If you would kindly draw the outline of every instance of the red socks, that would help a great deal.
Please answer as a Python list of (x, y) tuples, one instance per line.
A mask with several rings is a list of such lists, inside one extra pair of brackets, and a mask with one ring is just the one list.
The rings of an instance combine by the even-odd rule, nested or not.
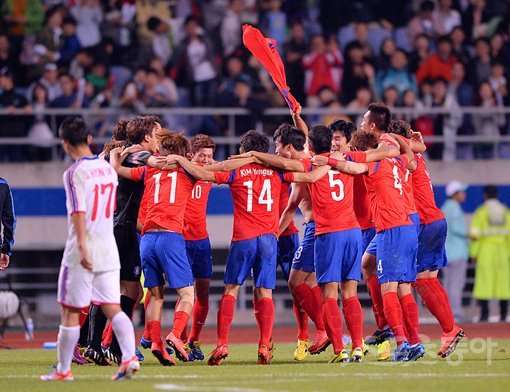
[(274, 303), (272, 298), (261, 298), (258, 302), (257, 309), (258, 307), (257, 317), (257, 321), (259, 326), (260, 336), (259, 346), (264, 346), (269, 347), (271, 338), (274, 321)]
[(209, 303), (208, 298), (202, 299), (197, 298), (194, 304), (192, 316), (193, 319), (192, 322), (191, 332), (189, 337), (189, 341), (198, 341), (201, 331), (206, 320), (209, 309)]
[(181, 311), (176, 311), (174, 315), (174, 322), (172, 332), (177, 338), (181, 338), (182, 340), (183, 331), (185, 331), (190, 316), (187, 312)]
[(413, 294), (409, 294), (400, 298), (400, 302), (402, 310), (405, 325), (407, 332), (409, 343), (413, 345), (421, 341), (418, 335), (418, 306), (414, 299)]
[(294, 299), (293, 310), (296, 318), (298, 329), (298, 340), (308, 340), (308, 316), (306, 312), (300, 307), (296, 306), (297, 301), (295, 300)]
[(377, 325), (377, 329), (381, 330), (385, 328), (388, 324), (384, 315), (384, 311), (383, 300), (381, 292), (381, 288), (377, 278), (377, 276), (370, 276), (366, 281), (372, 301), (372, 306), (375, 319)]
[(398, 297), (396, 292), (387, 292), (383, 297), (384, 315), (394, 335), (398, 346), (406, 340), (405, 335), (403, 323), (403, 318), (402, 311)]
[(434, 283), (429, 282), (430, 279), (421, 278), (423, 279), (418, 279), (413, 284), (413, 286), (422, 299), (424, 304), (438, 321), (444, 333), (450, 332), (453, 328), (454, 323), (453, 319), (444, 308), (442, 304), (443, 301), (441, 293), (437, 289)]
[(437, 277), (429, 278), (428, 281), (429, 285), (435, 290), (436, 295), (440, 296), (443, 307), (448, 316), (449, 320), (453, 327), (455, 325), (455, 321), (453, 313), (451, 307), (448, 295), (446, 291)]
[(352, 341), (352, 348), (360, 347), (361, 349), (363, 342), (362, 343), (363, 328), (363, 313), (361, 305), (358, 298), (355, 296), (343, 300), (343, 311), (345, 319)]
[(338, 300), (334, 298), (328, 298), (323, 300), (323, 306), (322, 310), (324, 322), (328, 337), (331, 339), (333, 345), (334, 353), (339, 354), (344, 348), (342, 337), (342, 321), (340, 311), (338, 304)]
[(315, 322), (316, 327), (318, 332), (319, 331), (325, 331), (326, 329), (324, 324), (324, 320), (322, 316), (323, 299), (322, 292), (321, 288), (317, 285), (311, 289), (314, 297), (313, 307), (316, 309), (316, 314), (317, 322)]
[(232, 295), (224, 294), (221, 299), (217, 317), (217, 331), (218, 339), (217, 344), (218, 346), (228, 344), (228, 337), (229, 331), (234, 315), (236, 298)]
[(103, 331), (102, 338), (102, 342), (103, 346), (109, 346), (111, 343), (113, 335), (112, 327), (112, 323), (109, 321)]
[(161, 343), (161, 323), (158, 321), (153, 320), (148, 322), (148, 327), (150, 339), (153, 343)]
[[(321, 313), (322, 305), (322, 293), (320, 287), (316, 286), (311, 290), (306, 283), (302, 283), (295, 287), (293, 293), (294, 297), (297, 301), (300, 307), (305, 310), (305, 311), (315, 324), (318, 331), (324, 331), (324, 321)], [(318, 291), (318, 297), (316, 296)]]

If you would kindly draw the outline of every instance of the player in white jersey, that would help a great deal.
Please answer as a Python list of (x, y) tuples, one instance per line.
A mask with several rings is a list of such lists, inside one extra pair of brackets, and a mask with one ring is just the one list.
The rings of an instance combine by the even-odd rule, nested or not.
[(66, 196), (66, 202), (68, 217), (68, 235), (58, 280), (58, 301), (61, 306), (61, 323), (58, 336), (58, 364), (56, 369), (47, 375), (39, 376), (42, 381), (72, 380), (71, 365), (72, 355), (80, 334), (79, 315), (82, 308), (92, 303), (101, 305), (102, 310), (111, 321), (122, 352), (122, 362), (117, 373), (112, 379), (130, 378), (139, 368), (139, 362), (135, 354), (135, 339), (133, 326), (129, 317), (120, 309), (120, 267), (119, 256), (113, 232), (113, 216), (118, 179), (115, 170), (105, 161), (92, 154), (89, 147), (91, 137), (83, 120), (79, 117), (69, 117), (63, 122), (59, 132), (65, 152), (76, 162), (63, 174)]

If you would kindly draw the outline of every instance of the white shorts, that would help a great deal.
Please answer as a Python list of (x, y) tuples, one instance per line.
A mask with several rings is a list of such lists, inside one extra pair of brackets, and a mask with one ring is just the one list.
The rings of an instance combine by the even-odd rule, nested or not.
[(94, 272), (88, 271), (82, 268), (72, 268), (62, 265), (60, 269), (58, 283), (58, 303), (64, 306), (71, 308), (81, 309), (90, 305), (90, 303), (95, 305), (110, 304), (120, 304), (120, 269), (102, 272)]

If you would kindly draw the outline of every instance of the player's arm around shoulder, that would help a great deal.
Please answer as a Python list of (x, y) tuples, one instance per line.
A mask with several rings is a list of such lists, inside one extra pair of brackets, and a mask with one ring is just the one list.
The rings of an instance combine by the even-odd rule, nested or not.
[(201, 166), (194, 163), (190, 161), (185, 157), (178, 155), (169, 155), (165, 157), (166, 163), (170, 165), (174, 164), (178, 164), (185, 170), (193, 177), (197, 180), (216, 182), (214, 172), (206, 170)]
[(368, 171), (367, 164), (348, 161), (345, 160), (343, 154), (339, 153), (335, 153), (330, 155), (330, 157), (318, 156), (312, 157), (312, 163), (318, 166), (326, 166), (339, 171), (349, 174), (355, 175), (364, 173)]
[(123, 149), (122, 147), (118, 147), (110, 150), (110, 164), (116, 171), (118, 175), (128, 179), (132, 179), (132, 169), (122, 166), (122, 164), (128, 155), (122, 155)]
[(314, 183), (316, 182), (326, 175), (331, 168), (328, 164), (317, 168), (306, 173), (296, 172), (292, 173), (293, 178), (292, 182), (303, 183)]

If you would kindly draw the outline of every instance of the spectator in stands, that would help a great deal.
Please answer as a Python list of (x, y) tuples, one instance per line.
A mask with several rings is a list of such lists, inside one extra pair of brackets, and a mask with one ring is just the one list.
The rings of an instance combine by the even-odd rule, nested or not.
[(470, 80), (473, 85), (476, 86), (480, 85), (480, 83), (486, 80), (490, 77), (491, 58), (490, 49), (490, 45), (488, 40), (484, 38), (480, 38), (475, 41), (475, 55), (471, 62), (469, 66), (469, 70)]
[(393, 38), (390, 37), (383, 40), (380, 49), (379, 55), (377, 61), (377, 67), (378, 71), (385, 71), (390, 67), (391, 63), (391, 59), (394, 54), (397, 50), (397, 48)]
[[(350, 109), (365, 110), (372, 101), (373, 103), (373, 96), (372, 92), (369, 88), (364, 86), (361, 86), (356, 90), (354, 99), (348, 103), (347, 108)], [(359, 125), (361, 122), (364, 114), (362, 114), (356, 116), (352, 116), (354, 123)]]
[(377, 72), (376, 85), (378, 94), (382, 95), (387, 88), (391, 86), (395, 88), (398, 94), (397, 98), (402, 95), (405, 90), (412, 89), (417, 93), (418, 91), (414, 75), (408, 71), (407, 66), (408, 66), (406, 54), (403, 50), (397, 49), (391, 57), (390, 67), (386, 70), (381, 70)]
[(16, 223), (14, 204), (11, 190), (6, 180), (0, 177), (0, 229), (4, 229), (0, 233), (1, 244), (0, 253), (0, 270), (6, 269), (9, 265), (12, 252), (12, 248), (14, 244), (14, 238)]
[(147, 27), (149, 31), (153, 32), (152, 43), (152, 50), (155, 55), (166, 65), (168, 64), (171, 58), (173, 53), (172, 40), (170, 25), (157, 17), (154, 16), (149, 18), (147, 22)]
[(60, 85), (58, 79), (58, 71), (56, 63), (47, 63), (44, 67), (43, 73), (41, 77), (38, 81), (33, 83), (28, 89), (26, 94), (29, 101), (33, 94), (33, 89), (36, 84), (40, 84), (45, 87), (47, 97), (49, 101), (51, 101), (61, 94), (61, 90)]
[(176, 100), (176, 97), (170, 97), (167, 88), (162, 84), (157, 71), (153, 69), (148, 69), (146, 75), (147, 75), (145, 87), (142, 96), (142, 100), (146, 107), (150, 108), (159, 107), (166, 107), (175, 105), (176, 101), (171, 101), (171, 98)]
[(431, 79), (441, 78), (447, 81), (451, 80), (451, 68), (457, 59), (452, 53), (452, 45), (450, 39), (446, 36), (442, 36), (438, 41), (438, 53), (429, 57), (417, 71), (416, 75), (418, 83), (421, 84), (423, 80), (428, 78)]
[(287, 77), (287, 81), (292, 90), (292, 93), (299, 102), (305, 103), (304, 82), (304, 72), (302, 64), (302, 60), (308, 51), (308, 43), (306, 39), (305, 30), (301, 22), (294, 22), (291, 26), (290, 33), (290, 37), (285, 47), (285, 52), (284, 56), (285, 62), (285, 68)]
[(441, 29), (444, 34), (449, 34), (455, 26), (461, 26), (461, 18), (460, 13), (456, 10), (452, 8), (452, 0), (439, 0), (439, 6), (435, 13), (434, 17), (438, 22), (441, 26)]
[[(0, 108), (8, 110), (8, 114), (0, 116), (0, 135), (3, 137), (26, 137), (31, 118), (18, 114), (20, 110), (26, 113), (30, 112), (31, 108), (24, 96), (16, 92), (12, 73), (6, 67), (0, 71), (0, 87), (2, 91), (0, 95)], [(4, 160), (19, 161), (24, 160), (24, 147), (21, 145), (9, 146), (0, 148), (0, 154)]]
[(149, 64), (149, 68), (155, 70), (157, 73), (159, 86), (160, 84), (164, 90), (170, 104), (172, 106), (176, 105), (179, 99), (179, 94), (175, 82), (167, 76), (166, 70), (164, 65), (160, 59), (155, 57), (150, 60)]
[(29, 160), (34, 161), (46, 161), (51, 160), (52, 154), (51, 148), (53, 145), (54, 136), (48, 124), (48, 120), (44, 114), (44, 110), (48, 107), (49, 99), (47, 88), (41, 83), (36, 83), (33, 87), (30, 98), (30, 102), (32, 106), (34, 115), (34, 121), (28, 132), (28, 140), (30, 143), (27, 153)]
[(358, 22), (354, 24), (355, 39), (350, 42), (346, 45), (344, 52), (347, 58), (347, 54), (350, 50), (352, 46), (356, 46), (361, 48), (362, 53), (365, 60), (371, 61), (373, 58), (373, 52), (372, 48), (368, 42), (369, 29), (367, 24), (362, 22)]
[(448, 262), (448, 266), (442, 269), (443, 279), (443, 284), (450, 300), (451, 308), (455, 318), (459, 323), (464, 317), (464, 313), (462, 305), (462, 298), (466, 280), (469, 251), (468, 231), (463, 210), (461, 204), (465, 201), (467, 186), (457, 181), (450, 181), (446, 187), (446, 195), (448, 198), (441, 208), (445, 216), (447, 223), (446, 251)]
[(94, 63), (94, 56), (92, 50), (89, 48), (83, 48), (79, 50), (76, 56), (71, 63), (69, 68), (69, 72), (74, 79), (78, 80), (85, 77), (86, 73), (90, 72), (90, 69)]
[(495, 61), (499, 62), (503, 64), (508, 60), (508, 55), (507, 51), (505, 47), (505, 41), (502, 34), (496, 33), (490, 39), (490, 50), (491, 58)]
[(327, 45), (324, 39), (321, 35), (315, 35), (311, 41), (311, 52), (303, 58), (303, 64), (305, 71), (305, 91), (308, 96), (308, 105), (317, 106), (317, 94), (320, 88), (324, 87), (328, 87), (337, 94), (339, 91), (340, 81), (338, 78), (338, 73), (334, 73), (334, 67), (342, 65), (343, 61), (340, 51), (336, 48)]
[[(488, 140), (492, 140), (500, 135), (500, 129), (505, 123), (505, 116), (499, 113), (497, 114), (489, 112), (490, 113), (477, 113), (472, 115), (473, 126), (476, 134), (485, 136)], [(489, 82), (482, 82), (479, 87), (477, 97), (474, 104), (479, 107), (489, 109), (499, 107), (494, 93)], [(494, 144), (490, 141), (485, 143), (477, 143), (475, 146), (475, 158), (488, 159), (494, 158), (497, 153), (494, 148)]]
[[(472, 85), (466, 82), (466, 74), (464, 65), (460, 62), (455, 62), (452, 67), (452, 78), (448, 86), (448, 94), (454, 95), (460, 107), (470, 107), (474, 105), (475, 91)], [(458, 129), (457, 135), (470, 135), (474, 133), (471, 115), (467, 114), (463, 114), (461, 124)], [(473, 159), (473, 147), (472, 143), (457, 143), (457, 159)]]
[(437, 15), (434, 11), (435, 5), (433, 1), (429, 0), (425, 0), (420, 5), (419, 14), (412, 18), (408, 25), (409, 42), (413, 42), (418, 34), (425, 34), (433, 39), (440, 35), (446, 34)]
[(505, 76), (505, 70), (504, 65), (500, 62), (496, 61), (491, 64), (491, 72), (490, 76), (487, 80), (491, 87), (495, 96), (496, 101), (498, 106), (505, 106), (509, 104), (508, 87), (508, 82)]
[(77, 35), (81, 46), (85, 48), (94, 46), (100, 43), (101, 39), (100, 29), (99, 28), (100, 24), (103, 20), (103, 13), (98, 0), (75, 0), (75, 4), (70, 9), (70, 13), (77, 21)]
[(458, 60), (464, 64), (468, 64), (471, 58), (471, 55), (468, 49), (468, 45), (466, 45), (466, 36), (461, 26), (458, 26), (453, 28), (449, 35), (452, 43), (452, 53)]
[(469, 5), (464, 13), (463, 12), (462, 18), (463, 28), (467, 36), (468, 40), (473, 40), (487, 35), (487, 23), (490, 21), (491, 17), (489, 13), (486, 8), (486, 0), (471, 0)]
[(129, 81), (124, 87), (119, 98), (119, 103), (118, 103), (121, 108), (130, 110), (136, 112), (142, 112), (145, 108), (144, 104), (142, 101), (140, 91), (137, 87), (136, 83), (133, 81)]
[(423, 34), (418, 34), (414, 42), (414, 50), (410, 53), (409, 58), (409, 70), (414, 73), (420, 68), (421, 68), (427, 59), (431, 56), (430, 45), (430, 39), (427, 35)]
[[(8, 36), (0, 33), (0, 70), (6, 67), (13, 73), (17, 68), (19, 62), (12, 50)], [(15, 77), (15, 80), (19, 79)]]
[(375, 72), (373, 66), (364, 58), (361, 46), (357, 45), (352, 45), (348, 52), (347, 51), (342, 81), (342, 102), (348, 103), (354, 100), (357, 92), (361, 87), (368, 88), (372, 95), (375, 90)]
[(230, 0), (230, 4), (225, 16), (221, 22), (220, 33), (224, 57), (227, 57), (233, 54), (241, 44), (242, 33), (241, 28), (241, 14), (243, 11), (244, 5), (242, 0)]
[(402, 119), (411, 124), (416, 117), (416, 115), (421, 115), (420, 111), (424, 108), (423, 103), (418, 99), (415, 90), (409, 89), (403, 92), (401, 101), (399, 106), (408, 109), (412, 109), (412, 112), (398, 117), (400, 119)]
[(269, 9), (266, 13), (264, 17), (263, 24), (265, 28), (266, 35), (271, 38), (276, 40), (278, 44), (277, 49), (282, 56), (283, 54), (283, 45), (286, 40), (287, 30), (287, 17), (285, 13), (281, 11), (282, 5), (282, 0), (269, 0)]
[(382, 100), (387, 107), (391, 109), (395, 108), (397, 106), (399, 99), (399, 93), (396, 87), (392, 86), (388, 86), (383, 92), (382, 96)]
[(76, 20), (72, 17), (69, 16), (63, 19), (63, 40), (62, 45), (60, 49), (60, 57), (59, 64), (65, 66), (69, 66), (72, 60), (76, 55), (81, 47), (80, 42), (76, 33), (77, 25)]
[(454, 96), (447, 94), (447, 82), (443, 79), (439, 78), (433, 81), (432, 88), (432, 108), (439, 108), (444, 109), (445, 113), (432, 115), (434, 123), (434, 131), (435, 135), (442, 135), (444, 138), (444, 143), (435, 144), (428, 149), (429, 156), (433, 159), (442, 159), (446, 162), (453, 162), (456, 158), (456, 144), (454, 140), (462, 120), (462, 116), (458, 111), (458, 104)]
[(63, 42), (62, 31), (63, 15), (64, 9), (58, 6), (49, 9), (46, 13), (46, 20), (45, 25), (38, 34), (37, 39), (37, 46), (34, 48), (36, 52), (42, 56), (42, 63), (51, 62), (55, 62), (59, 60), (60, 56), (60, 52)]
[(59, 81), (62, 93), (62, 94), (50, 102), (50, 107), (55, 108), (75, 108), (88, 107), (90, 102), (84, 97), (85, 81), (82, 79), (78, 90), (75, 90), (75, 86), (74, 81), (72, 77), (69, 73), (61, 73), (59, 76)]
[(212, 47), (207, 38), (203, 36), (203, 31), (198, 22), (194, 17), (188, 17), (185, 23), (187, 37), (181, 45), (177, 65), (181, 72), (184, 67), (188, 79), (191, 83), (192, 103), (196, 106), (210, 106), (214, 104), (214, 99), (216, 90), (217, 78), (217, 72), (214, 66)]
[(241, 58), (237, 56), (232, 56), (227, 59), (226, 64), (226, 75), (223, 79), (219, 89), (220, 94), (234, 94), (235, 83), (238, 78), (244, 79), (251, 85), (253, 84), (251, 78), (248, 74), (243, 71), (244, 64)]
[(489, 300), (495, 298), (499, 300), (500, 310), (500, 321), (505, 323), (508, 312), (508, 301), (510, 297), (510, 235), (510, 211), (498, 198), (498, 189), (492, 185), (484, 186), (484, 196), (485, 202), (474, 212), (471, 223), (470, 234), (472, 241), (470, 245), (470, 256), (476, 264), (474, 289), (473, 294), (474, 298), (478, 300), (481, 311), (479, 321), (484, 322), (488, 321), (489, 315)]

